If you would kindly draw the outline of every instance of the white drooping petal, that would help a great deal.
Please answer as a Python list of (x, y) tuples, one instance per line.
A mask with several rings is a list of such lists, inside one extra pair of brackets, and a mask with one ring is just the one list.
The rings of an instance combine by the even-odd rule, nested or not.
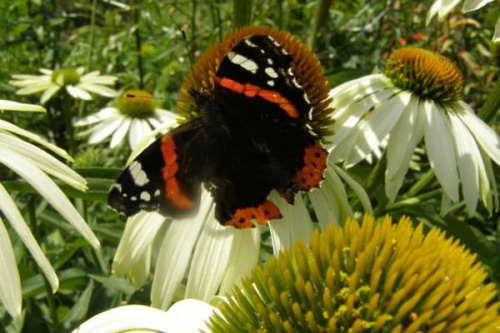
[(150, 269), (151, 253), (153, 243), (165, 221), (165, 217), (155, 212), (150, 212), (142, 211), (127, 220), (126, 226), (113, 260), (113, 270), (115, 275), (122, 276), (131, 276), (133, 282), (136, 287), (141, 287), (149, 275)]
[(428, 12), (427, 11), (426, 21), (426, 25), (430, 25), (429, 24), (432, 19), (438, 12), (442, 2), (442, 0), (435, 0), (432, 4)]
[(93, 144), (100, 143), (113, 134), (115, 130), (121, 126), (124, 121), (124, 117), (117, 116), (115, 117), (109, 118), (105, 120), (98, 125), (93, 129), (92, 133), (89, 138), (88, 143)]
[(17, 154), (0, 146), (0, 163), (4, 164), (22, 177), (38, 191), (72, 226), (96, 249), (100, 246), (98, 239), (76, 210), (70, 201), (51, 179), (47, 175)]
[(37, 105), (22, 103), (6, 100), (0, 100), (0, 110), (4, 110), (23, 111), (46, 112), (45, 108), (41, 106)]
[(43, 171), (82, 191), (85, 191), (87, 187), (85, 185), (86, 181), (80, 175), (51, 155), (37, 147), (18, 138), (18, 137), (0, 132), (0, 145), (14, 152), (16, 152), (27, 160), (35, 165)]
[(55, 85), (50, 87), (46, 90), (45, 90), (40, 99), (40, 101), (43, 105), (44, 104), (50, 100), (60, 89), (61, 87), (57, 85)]
[(438, 18), (441, 19), (448, 15), (458, 4), (461, 0), (441, 0), (441, 5), (438, 11)]
[(476, 116), (470, 106), (461, 100), (458, 106), (453, 107), (454, 110), (459, 109), (457, 113), (473, 135), (482, 148), (491, 158), (498, 165), (500, 165), (500, 136), (497, 135), (493, 129)]
[(123, 122), (114, 133), (110, 142), (110, 148), (114, 148), (120, 144), (127, 134), (130, 128), (131, 120), (130, 118), (125, 118)]
[(500, 42), (500, 19), (499, 17), (496, 23), (494, 32), (493, 36), (492, 41), (496, 43)]
[(385, 175), (385, 192), (391, 203), (394, 201), (401, 186), (408, 169), (411, 158), (417, 145), (423, 138), (425, 126), (425, 112), (422, 105), (419, 105), (420, 102), (418, 97), (412, 96), (410, 100), (393, 131), (391, 132), (386, 149), (387, 155), (387, 163)]
[(108, 87), (96, 84), (90, 83), (81, 83), (77, 85), (78, 88), (89, 92), (95, 93), (102, 96), (107, 97), (115, 97), (119, 94), (118, 93), (117, 91)]
[(63, 158), (69, 161), (72, 161), (72, 158), (62, 149), (44, 140), (40, 137), (38, 135), (34, 134), (6, 121), (0, 120), (0, 131), (4, 130), (18, 135), (29, 139), (37, 143), (53, 152)]
[(109, 118), (114, 117), (119, 115), (118, 110), (117, 108), (113, 107), (107, 107), (94, 114), (88, 116), (80, 120), (76, 121), (74, 125), (78, 127), (78, 126), (82, 126), (91, 125), (102, 121)]
[[(363, 187), (357, 182), (346, 172), (332, 163), (328, 163), (332, 169), (332, 174), (337, 174), (353, 191), (359, 199), (365, 213), (370, 213), (368, 214), (374, 215), (369, 196)], [(344, 211), (348, 211), (347, 208), (351, 209), (350, 205), (344, 209)], [(340, 220), (344, 222), (344, 219)]]
[[(387, 136), (399, 119), (410, 98), (410, 94), (406, 92), (402, 92), (392, 97), (376, 108), (365, 118), (361, 119), (357, 126), (352, 130), (353, 134), (354, 144), (347, 157), (346, 162), (346, 167), (352, 166), (362, 160), (369, 154), (373, 152), (378, 154), (378, 149), (382, 142)], [(331, 150), (334, 157), (335, 155), (335, 150)]]
[(352, 216), (352, 210), (347, 201), (347, 195), (344, 188), (344, 185), (338, 176), (328, 167), (325, 173), (325, 178), (321, 184), (320, 188), (310, 191), (308, 195), (317, 217), (319, 223), (323, 227), (329, 223), (333, 223), (334, 225), (339, 226), (341, 221), (341, 208), (338, 206), (347, 203), (348, 210), (346, 216)]
[(284, 249), (286, 248), (290, 248), (299, 240), (308, 241), (313, 230), (313, 227), (309, 212), (300, 194), (296, 194), (294, 206), (289, 204), (280, 196), (273, 191), (269, 197), (269, 199), (277, 205), (284, 217), (278, 220), (273, 220), (269, 222), (269, 226), (271, 234), (271, 239), (273, 247), (273, 253), (276, 255)]
[(131, 332), (156, 332), (183, 333), (206, 332), (208, 328), (205, 323), (218, 310), (206, 303), (196, 300), (183, 300), (173, 305), (168, 311), (164, 311), (143, 305), (128, 305), (115, 308), (101, 313), (93, 317), (85, 322), (72, 332), (74, 333), (108, 333)]
[(258, 263), (261, 237), (260, 232), (260, 228), (251, 228), (253, 229), (239, 230), (235, 230), (233, 236), (231, 252), (225, 273), (219, 289), (218, 294), (223, 295), (229, 292), (233, 287), (243, 277), (249, 276), (251, 272)]
[(462, 11), (464, 12), (468, 12), (476, 10), (481, 8), (487, 4), (495, 0), (465, 0), (463, 4)]
[(332, 128), (336, 132), (330, 140), (333, 148), (337, 149), (337, 146), (342, 146), (342, 141), (347, 140), (348, 142), (352, 130), (357, 125), (360, 120), (369, 110), (385, 101), (396, 93), (390, 89), (385, 89), (378, 92), (369, 94), (358, 100), (344, 104), (346, 106), (336, 109), (332, 117), (336, 122)]
[[(21, 315), (22, 303), (22, 298), (21, 283), (13, 248), (9, 238), (8, 233), (3, 223), (3, 221), (0, 216), (0, 300), (7, 311), (13, 318), (17, 318)], [(4, 200), (2, 194), (0, 194), (0, 200)]]
[(202, 227), (208, 218), (214, 218), (208, 214), (213, 215), (213, 200), (208, 192), (203, 191), (199, 210), (197, 215), (190, 218), (177, 219), (173, 220), (163, 241), (158, 255), (151, 293), (152, 306), (162, 309), (166, 309), (171, 304), (174, 293), (185, 276), (186, 270), (189, 264), (192, 253)]
[(430, 164), (436, 174), (436, 176), (447, 195), (453, 202), (457, 202), (459, 198), (458, 188), (459, 184), (457, 169), (455, 148), (452, 137), (449, 121), (445, 114), (445, 111), (432, 101), (426, 100), (423, 101), (426, 118), (425, 139), (425, 144)]
[(90, 94), (86, 91), (82, 89), (77, 86), (73, 86), (69, 85), (65, 87), (67, 91), (72, 97), (77, 98), (84, 100), (91, 100), (92, 98)]
[(16, 91), (16, 94), (21, 95), (27, 95), (32, 94), (49, 89), (49, 88), (58, 86), (54, 83), (50, 82), (41, 82), (36, 84), (30, 85), (21, 89)]
[(58, 291), (59, 282), (58, 278), (50, 263), (44, 254), (23, 218), (16, 205), (0, 182), (0, 209), (3, 213), (19, 237), (30, 253), (37, 264), (41, 269), (51, 287), (53, 292)]
[(473, 137), (466, 126), (462, 122), (460, 118), (452, 111), (447, 113), (450, 120), (457, 153), (457, 161), (458, 169), (462, 186), (462, 192), (469, 215), (471, 215), (476, 211), (477, 203), (479, 196), (480, 187), (479, 178), (479, 164), (483, 163), (479, 149)]
[(224, 273), (227, 267), (232, 250), (234, 233), (237, 232), (235, 228), (221, 226), (211, 213), (201, 232), (191, 263), (186, 287), (185, 298), (196, 298), (204, 301), (208, 301), (215, 296), (224, 276)]
[(141, 120), (139, 119), (132, 119), (131, 124), (129, 131), (129, 145), (132, 150), (141, 140), (144, 136), (142, 132), (142, 127)]

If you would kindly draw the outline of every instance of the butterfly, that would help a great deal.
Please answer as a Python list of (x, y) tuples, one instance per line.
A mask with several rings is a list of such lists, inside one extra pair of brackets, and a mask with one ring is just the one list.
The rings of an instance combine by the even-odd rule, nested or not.
[[(308, 191), (319, 186), (322, 181), (328, 155), (321, 142), (321, 130), (318, 119), (328, 114), (327, 84), (317, 60), (305, 46), (288, 34), (274, 30), (246, 27), (231, 36), (222, 45), (215, 47), (198, 61), (215, 67), (213, 72), (205, 69), (209, 78), (204, 84), (185, 84), (184, 91), (194, 103), (197, 116), (163, 135), (144, 150), (126, 168), (112, 185), (108, 197), (109, 206), (129, 216), (143, 210), (151, 211), (158, 210), (163, 215), (175, 218), (188, 216), (198, 210), (202, 185), (210, 192), (215, 204), (215, 217), (222, 225), (245, 229), (282, 217), (279, 207), (266, 198), (274, 189), (291, 204), (299, 191)], [(193, 83), (201, 69), (195, 64), (190, 78)], [(219, 52), (220, 64), (209, 57)]]

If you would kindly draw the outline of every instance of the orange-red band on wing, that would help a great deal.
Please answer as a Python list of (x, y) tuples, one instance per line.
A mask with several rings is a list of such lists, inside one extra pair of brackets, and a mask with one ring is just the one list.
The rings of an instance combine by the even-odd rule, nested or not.
[(219, 84), (220, 86), (237, 93), (242, 94), (250, 98), (257, 96), (261, 97), (261, 98), (277, 105), (286, 112), (289, 117), (293, 118), (297, 118), (299, 115), (299, 113), (295, 106), (288, 99), (283, 96), (278, 92), (273, 90), (262, 89), (261, 87), (248, 83), (242, 84), (238, 82), (228, 78), (223, 77), (219, 79)]
[(304, 165), (301, 169), (297, 171), (293, 181), (299, 185), (299, 189), (305, 191), (318, 187), (324, 176), (323, 175), (326, 166), (328, 155), (327, 151), (321, 145), (320, 141), (316, 141), (315, 146), (310, 146), (305, 149), (304, 156)]
[(270, 220), (274, 219), (278, 219), (282, 217), (281, 213), (279, 209), (273, 202), (267, 200), (260, 205), (256, 207), (243, 208), (237, 209), (230, 220), (225, 222), (224, 225), (229, 226), (233, 226), (239, 229), (246, 229), (255, 227), (251, 220), (255, 219), (259, 225), (264, 225)]
[(162, 169), (162, 174), (165, 184), (165, 191), (166, 199), (173, 205), (179, 209), (184, 210), (190, 209), (193, 205), (192, 201), (188, 197), (183, 194), (176, 176), (177, 171), (178, 173), (179, 167), (177, 160), (178, 156), (177, 155), (175, 143), (171, 135), (165, 134), (162, 139), (161, 148), (165, 165)]

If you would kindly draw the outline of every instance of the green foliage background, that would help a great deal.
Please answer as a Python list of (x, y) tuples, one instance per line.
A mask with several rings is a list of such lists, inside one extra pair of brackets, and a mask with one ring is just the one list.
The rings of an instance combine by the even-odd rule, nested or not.
[[(86, 71), (99, 70), (119, 77), (118, 90), (141, 88), (151, 92), (157, 99), (158, 105), (174, 111), (178, 90), (193, 61), (209, 46), (236, 27), (232, 2), (219, 0), (202, 1), (112, 0), (46, 0), (0, 0), (0, 98), (38, 104), (38, 96), (16, 96), (14, 87), (7, 84), (12, 74), (36, 74), (39, 68), (85, 67)], [(13, 321), (0, 306), (0, 331), (47, 332), (68, 332), (89, 316), (124, 303), (149, 303), (149, 287), (137, 291), (128, 281), (111, 275), (110, 267), (114, 253), (124, 227), (125, 219), (107, 208), (104, 204), (108, 187), (123, 166), (130, 152), (126, 145), (114, 150), (108, 149), (106, 144), (90, 146), (66, 125), (68, 114), (72, 121), (103, 108), (110, 100), (96, 97), (90, 102), (76, 101), (58, 94), (47, 106), (49, 115), (3, 112), (0, 117), (44, 136), (69, 151), (76, 161), (73, 167), (88, 180), (90, 190), (84, 194), (61, 185), (102, 242), (102, 249), (96, 253), (26, 184), (0, 165), (0, 180), (15, 197), (39, 242), (59, 275), (61, 286), (58, 294), (53, 294), (24, 247), (13, 233), (11, 238), (14, 244), (23, 283), (24, 309), (23, 320)], [(500, 59), (499, 45), (491, 43), (492, 30), (500, 11), (498, 2), (465, 16), (457, 11), (448, 20), (425, 26), (425, 16), (432, 1), (387, 0), (325, 1), (282, 0), (274, 1), (255, 0), (244, 18), (238, 17), (236, 23), (246, 18), (251, 24), (286, 29), (310, 45), (322, 63), (332, 86), (372, 72), (383, 65), (384, 60), (393, 49), (406, 45), (421, 47), (442, 53), (456, 62), (465, 75), (464, 100), (480, 111), (499, 77)], [(439, 216), (440, 191), (433, 180), (412, 191), (412, 195), (389, 206), (383, 190), (381, 165), (361, 165), (351, 169), (351, 174), (367, 188), (378, 216), (390, 213), (394, 216), (409, 215), (416, 221), (422, 218), (427, 226), (437, 225), (459, 239), (477, 254), (495, 281), (500, 282), (499, 242), (500, 215), (489, 216), (482, 208), (470, 219), (461, 208), (445, 218)], [(425, 179), (428, 163), (422, 155), (422, 171), (412, 173), (406, 181), (402, 192), (407, 192), (420, 180)], [(497, 112), (486, 115), (486, 120), (499, 131)], [(187, 41), (183, 39), (181, 31), (186, 31)]]

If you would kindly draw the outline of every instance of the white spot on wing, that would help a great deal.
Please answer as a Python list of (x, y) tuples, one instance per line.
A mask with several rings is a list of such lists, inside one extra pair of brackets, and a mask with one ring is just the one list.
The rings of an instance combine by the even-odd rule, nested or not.
[(137, 197), (135, 196), (133, 196), (129, 199), (132, 201), (137, 201)]
[(114, 183), (111, 188), (112, 189), (116, 189), (120, 194), (122, 191), (122, 185), (118, 183)]
[(267, 85), (273, 87), (275, 83), (274, 82), (273, 80), (268, 80), (267, 83)]
[(274, 62), (273, 61), (271, 58), (267, 58), (267, 61), (269, 65), (273, 65)]
[(158, 189), (154, 192), (154, 196), (156, 197), (160, 196), (160, 190)]
[(148, 192), (144, 191), (140, 194), (140, 199), (144, 201), (149, 202), (151, 200), (151, 196)]
[(250, 39), (246, 39), (245, 41), (244, 39), (245, 44), (250, 47), (254, 48), (258, 47), (257, 45), (253, 43)]
[(139, 186), (143, 186), (149, 182), (149, 180), (145, 171), (143, 170), (140, 162), (134, 161), (128, 168), (132, 178), (134, 181), (135, 185)]
[(274, 78), (278, 78), (278, 75), (276, 71), (271, 67), (266, 67), (265, 70), (265, 72), (269, 77)]
[(258, 68), (258, 65), (252, 60), (240, 54), (238, 54), (233, 51), (230, 51), (228, 55), (228, 59), (234, 64), (239, 65), (246, 70), (251, 72), (251, 73), (255, 74)]

